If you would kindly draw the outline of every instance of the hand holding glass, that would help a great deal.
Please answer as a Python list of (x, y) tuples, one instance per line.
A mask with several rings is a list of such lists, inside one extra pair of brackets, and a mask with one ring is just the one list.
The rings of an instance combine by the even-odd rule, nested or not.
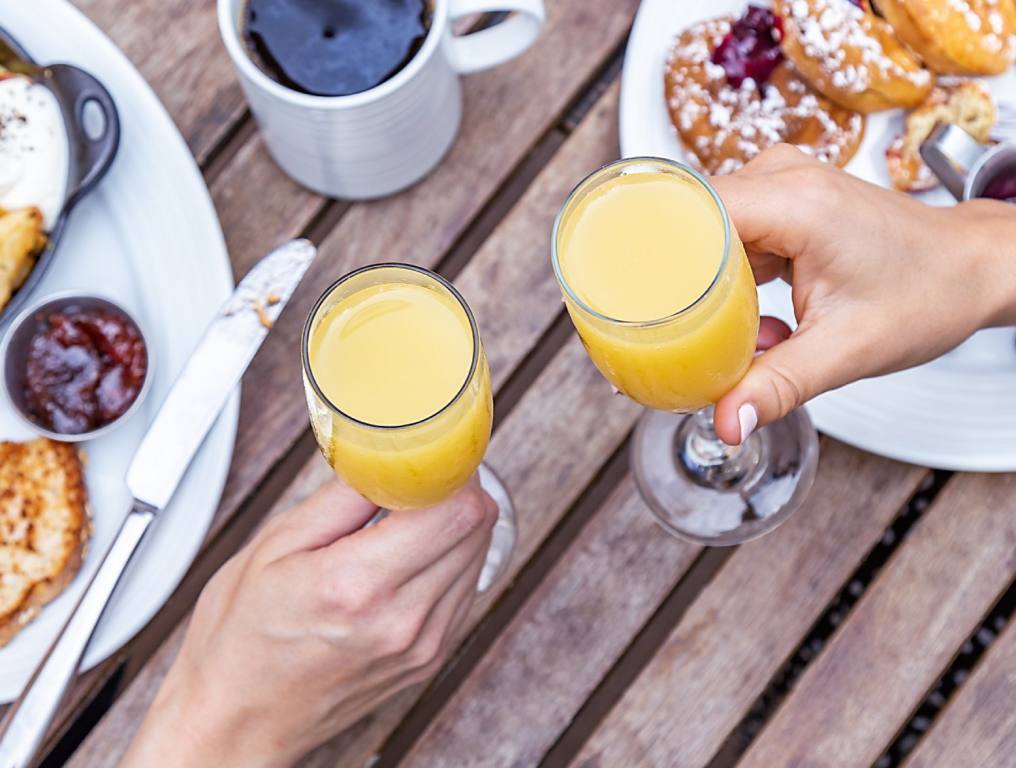
[(403, 264), (381, 264), (351, 272), (325, 291), (308, 317), (303, 343), (304, 380), (313, 431), (324, 457), (346, 483), (376, 504), (389, 510), (412, 510), (432, 505), (452, 495), (479, 469), (481, 484), (499, 505), (499, 518), (480, 584), (484, 590), (504, 568), (515, 540), (514, 512), (507, 492), (494, 473), (481, 463), (491, 434), (493, 405), (489, 371), (475, 319), (461, 295), (441, 277), (425, 269)]
[(814, 430), (803, 410), (750, 435), (740, 446), (726, 446), (712, 429), (712, 405), (738, 383), (750, 366), (759, 328), (758, 296), (744, 249), (719, 197), (700, 174), (680, 164), (653, 158), (635, 158), (612, 163), (589, 176), (572, 192), (555, 221), (552, 260), (569, 314), (593, 362), (618, 391), (649, 408), (635, 433), (633, 467), (641, 492), (663, 526), (671, 532), (707, 544), (735, 544), (762, 535), (783, 521), (806, 494), (814, 475), (817, 447)]

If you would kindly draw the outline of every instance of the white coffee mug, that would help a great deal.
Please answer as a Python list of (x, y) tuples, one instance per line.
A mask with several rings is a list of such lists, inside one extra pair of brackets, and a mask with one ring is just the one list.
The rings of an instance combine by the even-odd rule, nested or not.
[[(370, 90), (347, 96), (315, 96), (296, 91), (273, 80), (251, 61), (241, 36), (241, 17), (246, 0), (218, 0), (218, 21), (221, 34), (270, 154), (286, 173), (301, 184), (326, 196), (359, 199), (382, 197), (412, 185), (436, 167), (454, 141), (461, 121), (462, 97), (459, 75), (479, 71), (501, 64), (522, 53), (538, 39), (545, 18), (542, 0), (432, 0), (432, 22), (422, 46), (409, 63), (394, 75)], [(488, 29), (461, 36), (452, 35), (451, 22), (468, 15), (497, 11), (515, 11), (515, 15)]]

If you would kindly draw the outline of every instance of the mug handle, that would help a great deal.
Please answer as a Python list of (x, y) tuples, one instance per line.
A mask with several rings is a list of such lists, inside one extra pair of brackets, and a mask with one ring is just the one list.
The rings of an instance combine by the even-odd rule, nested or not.
[(962, 128), (956, 125), (939, 122), (920, 146), (921, 157), (935, 175), (958, 201), (963, 201), (967, 177), (970, 170), (987, 149)]
[(468, 15), (501, 11), (514, 11), (516, 15), (490, 28), (465, 35), (453, 37), (449, 42), (448, 50), (452, 66), (461, 74), (469, 74), (497, 66), (521, 54), (537, 40), (545, 20), (543, 0), (449, 0), (449, 18), (451, 22)]

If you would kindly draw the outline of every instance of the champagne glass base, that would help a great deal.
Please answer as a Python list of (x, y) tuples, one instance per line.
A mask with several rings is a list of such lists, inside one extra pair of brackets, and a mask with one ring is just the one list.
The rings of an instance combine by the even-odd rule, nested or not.
[(498, 506), (498, 518), (493, 529), (491, 542), (484, 565), (479, 578), (477, 589), (480, 593), (486, 592), (490, 587), (506, 570), (517, 541), (517, 528), (515, 510), (509, 493), (497, 474), (484, 462), (478, 469), (481, 486), (491, 496)]
[(702, 437), (691, 425), (696, 416), (649, 410), (641, 419), (634, 435), (632, 465), (637, 484), (643, 497), (661, 526), (673, 535), (698, 543), (713, 546), (737, 545), (764, 535), (784, 522), (801, 503), (811, 487), (817, 467), (818, 445), (816, 432), (805, 411), (799, 408), (786, 417), (759, 430), (725, 464), (706, 468), (689, 465), (689, 440)]

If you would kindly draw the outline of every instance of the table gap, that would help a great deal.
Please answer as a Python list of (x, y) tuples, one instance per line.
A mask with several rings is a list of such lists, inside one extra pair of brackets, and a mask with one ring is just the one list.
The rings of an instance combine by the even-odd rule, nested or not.
[(952, 476), (952, 471), (930, 471), (917, 490), (900, 510), (879, 541), (865, 556), (823, 613), (815, 622), (792, 654), (773, 677), (745, 716), (727, 737), (706, 768), (729, 768), (737, 763), (791, 691), (809, 664), (817, 657), (828, 640), (846, 620), (850, 612)]
[[(75, 696), (73, 689), (68, 693), (68, 697), (60, 706), (53, 724), (47, 733), (39, 755), (44, 756), (57, 747), (67, 738), (73, 738), (76, 749), (115, 701), (115, 696), (119, 696), (123, 689), (121, 685), (115, 685), (114, 700), (102, 703), (96, 710), (97, 714), (94, 718), (89, 716), (91, 704), (96, 696), (101, 696), (114, 677), (126, 663), (122, 653), (109, 657), (104, 663), (84, 673), (80, 673), (78, 680), (87, 678), (91, 693), (86, 696)], [(75, 730), (78, 718), (84, 716), (88, 728), (79, 733)], [(65, 711), (78, 713), (73, 717), (63, 715)], [(0, 713), (5, 713), (7, 705), (0, 705)], [(73, 731), (77, 735), (73, 737), (69, 736)]]
[(568, 134), (574, 131), (595, 106), (603, 94), (621, 74), (623, 68), (627, 39), (627, 35), (606, 58), (603, 64), (590, 80), (588, 86), (581, 90), (579, 95), (568, 108), (559, 124), (558, 128)]
[(68, 761), (93, 728), (111, 707), (123, 689), (124, 681), (123, 676), (126, 665), (125, 663), (116, 666), (95, 695), (77, 718), (53, 744), (45, 750), (45, 758), (38, 763), (38, 768), (58, 768)]
[(566, 133), (555, 126), (539, 138), (471, 222), (464, 229), (437, 264), (435, 270), (450, 280), (454, 279), (466, 266), (485, 241), (516, 205), (567, 138)]
[(311, 217), (299, 236), (308, 239), (319, 247), (325, 239), (338, 225), (343, 217), (354, 204), (350, 201), (331, 198), (323, 198), (323, 204)]
[(236, 121), (224, 130), (218, 139), (206, 153), (200, 165), (206, 186), (210, 189), (216, 179), (230, 164), (244, 145), (253, 140), (257, 133), (257, 128), (249, 110), (245, 108)]
[(494, 422), (495, 428), (504, 421), (547, 365), (571, 337), (574, 330), (567, 313), (563, 309), (537, 340), (527, 355), (511, 372), (501, 385), (494, 414)]
[(952, 698), (956, 695), (972, 673), (985, 653), (992, 645), (1016, 612), (1016, 581), (1015, 579), (987, 613), (982, 621), (959, 648), (953, 660), (936, 682), (929, 690), (887, 748), (874, 764), (872, 768), (893, 768), (901, 765), (932, 727)]
[(571, 545), (628, 473), (630, 432), (611, 455), (602, 463), (589, 484), (562, 517), (558, 524), (524, 566), (509, 589), (505, 591), (461, 645), (453, 658), (417, 701), (385, 742), (371, 768), (391, 768), (399, 764), (460, 685), (467, 678)]
[[(638, 632), (614, 665), (603, 678), (540, 762), (540, 768), (564, 768), (570, 765), (585, 743), (659, 650), (688, 609), (736, 551), (738, 547), (705, 547), (696, 558), (693, 564), (677, 583), (653, 615)], [(669, 535), (661, 529), (660, 535)]]

